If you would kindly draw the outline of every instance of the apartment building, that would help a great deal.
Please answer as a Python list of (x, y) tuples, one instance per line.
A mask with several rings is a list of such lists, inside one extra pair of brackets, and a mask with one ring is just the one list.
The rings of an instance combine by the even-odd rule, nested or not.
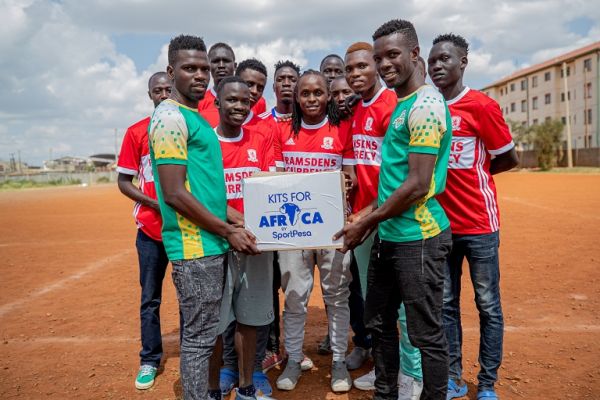
[(528, 127), (552, 119), (560, 119), (565, 126), (563, 137), (566, 145), (567, 131), (567, 117), (570, 123), (572, 148), (600, 147), (600, 125), (598, 121), (600, 114), (600, 67), (600, 41), (518, 71), (480, 90), (498, 102), (507, 120), (511, 120)]

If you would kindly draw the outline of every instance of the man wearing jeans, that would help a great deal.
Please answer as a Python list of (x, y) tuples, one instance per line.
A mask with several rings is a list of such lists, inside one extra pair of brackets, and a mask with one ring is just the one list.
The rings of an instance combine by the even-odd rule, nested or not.
[(463, 74), (468, 62), (468, 43), (460, 36), (452, 34), (439, 35), (434, 41), (428, 60), (429, 73), (435, 85), (439, 88), (447, 102), (452, 118), (453, 136), (446, 191), (438, 197), (450, 220), (453, 234), (453, 248), (448, 260), (445, 278), (443, 317), (446, 334), (449, 344), (449, 366), (448, 399), (466, 396), (468, 387), (462, 380), (462, 331), (460, 313), (460, 295), (463, 258), (467, 259), (475, 293), (475, 301), (480, 315), (480, 337), (478, 387), (478, 399), (497, 399), (494, 387), (502, 357), (503, 335), (503, 317), (500, 299), (499, 280), (499, 217), (495, 186), (492, 175), (511, 169), (518, 164), (513, 141), (498, 104), (486, 95), (463, 85)]
[[(118, 161), (118, 187), (123, 194), (135, 202), (134, 216), (138, 230), (136, 241), (136, 247), (138, 254), (140, 276), (141, 296), (140, 312), (142, 349), (140, 353), (140, 366), (135, 382), (135, 388), (142, 390), (152, 387), (163, 354), (160, 321), (160, 308), (162, 293), (162, 284), (168, 263), (168, 259), (162, 242), (161, 231), (162, 222), (158, 205), (150, 161), (147, 130), (151, 119), (147, 117), (128, 128), (124, 137)], [(171, 94), (171, 85), (165, 72), (157, 72), (150, 77), (148, 84), (148, 95), (156, 107)], [(138, 177), (139, 187), (133, 184), (134, 176)]]
[(387, 86), (394, 89), (398, 98), (398, 103), (390, 119), (390, 124), (383, 140), (377, 202), (372, 212), (363, 214), (360, 219), (347, 225), (336, 237), (344, 236), (344, 251), (355, 248), (378, 226), (368, 270), (365, 321), (372, 334), (373, 344), (372, 352), (375, 363), (375, 394), (373, 399), (398, 399), (399, 343), (397, 324), (399, 303), (405, 303), (409, 341), (421, 351), (422, 360), (423, 388), (421, 400), (445, 400), (448, 377), (448, 355), (441, 315), (445, 258), (451, 250), (450, 223), (435, 197), (444, 190), (451, 139), (451, 120), (443, 98), (433, 87), (424, 84), (423, 74), (417, 67), (420, 48), (414, 27), (409, 21), (392, 20), (380, 26), (374, 34), (374, 59), (379, 73)]
[(173, 278), (184, 323), (181, 347), (180, 371), (184, 400), (205, 400), (208, 396), (208, 362), (216, 340), (220, 305), (223, 291), (224, 271), (229, 244), (236, 250), (251, 254), (258, 253), (253, 235), (244, 229), (226, 223), (227, 209), (223, 168), (220, 145), (211, 127), (197, 112), (198, 102), (203, 97), (209, 82), (209, 66), (205, 45), (202, 39), (194, 36), (181, 35), (171, 40), (169, 45), (167, 74), (173, 85), (170, 97), (157, 107), (152, 117), (148, 132), (151, 158), (158, 198), (163, 221), (162, 234), (166, 252), (173, 266)]

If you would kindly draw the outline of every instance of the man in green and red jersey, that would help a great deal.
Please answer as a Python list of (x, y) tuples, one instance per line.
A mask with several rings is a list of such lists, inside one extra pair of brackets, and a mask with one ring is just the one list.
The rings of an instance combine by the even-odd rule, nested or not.
[(420, 48), (416, 32), (412, 24), (404, 20), (392, 20), (382, 25), (373, 35), (374, 45), (374, 59), (379, 73), (387, 86), (394, 89), (399, 100), (390, 120), (382, 145), (377, 207), (370, 213), (366, 213), (357, 221), (349, 224), (333, 238), (344, 236), (344, 251), (355, 248), (377, 227), (377, 232), (368, 271), (368, 283), (365, 310), (365, 321), (373, 340), (372, 354), (375, 362), (375, 399), (398, 399), (399, 362), (397, 320), (399, 304), (404, 303), (410, 342), (421, 351), (423, 380), (422, 399), (445, 400), (448, 380), (448, 354), (441, 313), (445, 259), (451, 248), (450, 224), (435, 196), (444, 190), (451, 139), (451, 119), (442, 95), (431, 86), (425, 85), (423, 75), (417, 67)]
[(173, 266), (173, 278), (184, 323), (181, 347), (180, 369), (184, 398), (206, 400), (208, 393), (208, 362), (216, 339), (227, 251), (230, 245), (236, 250), (252, 254), (258, 253), (253, 235), (244, 229), (228, 224), (226, 220), (227, 207), (221, 150), (218, 140), (210, 126), (197, 112), (198, 102), (204, 96), (209, 80), (209, 64), (203, 39), (193, 36), (181, 35), (171, 40), (169, 45), (167, 74), (173, 83), (171, 96), (157, 107), (152, 117), (149, 128), (150, 153), (161, 214), (163, 218), (162, 236), (167, 254)]
[[(345, 57), (345, 68), (346, 78), (353, 90), (363, 98), (354, 109), (352, 124), (353, 147), (356, 162), (357, 186), (353, 203), (351, 221), (360, 218), (361, 213), (370, 213), (373, 202), (377, 197), (383, 140), (389, 125), (390, 118), (397, 104), (397, 97), (394, 91), (381, 85), (375, 64), (372, 44), (363, 42), (357, 42), (348, 47)], [(399, 311), (399, 318), (401, 338), (400, 349), (401, 371), (399, 375), (399, 400), (419, 399), (422, 387), (421, 357), (419, 350), (410, 343), (407, 331), (405, 307), (401, 305)], [(364, 297), (367, 287), (367, 272), (374, 234), (354, 250)], [(353, 358), (362, 362), (361, 356), (365, 358), (371, 345), (370, 338), (360, 348), (361, 343), (355, 343), (356, 347), (347, 359), (348, 367), (359, 368), (362, 363), (353, 363)], [(370, 373), (358, 378), (354, 382), (355, 387), (364, 390), (373, 390), (375, 375), (372, 370)], [(354, 307), (354, 313), (360, 313), (362, 318), (364, 311), (364, 303)]]
[(438, 198), (450, 220), (453, 237), (453, 248), (448, 259), (445, 280), (443, 318), (449, 346), (449, 366), (448, 399), (466, 396), (468, 387), (462, 380), (462, 331), (460, 309), (460, 296), (463, 259), (467, 258), (480, 320), (480, 337), (478, 387), (478, 399), (492, 400), (497, 398), (494, 388), (502, 358), (504, 324), (500, 295), (499, 246), (499, 215), (497, 198), (493, 175), (512, 169), (518, 162), (512, 138), (499, 106), (495, 101), (479, 91), (473, 90), (463, 84), (463, 75), (468, 62), (468, 43), (462, 36), (451, 34), (439, 35), (434, 41), (428, 60), (430, 76), (447, 101), (452, 118), (453, 135), (446, 191)]
[[(160, 320), (160, 307), (162, 295), (162, 284), (168, 263), (168, 259), (161, 239), (161, 228), (162, 222), (155, 189), (148, 145), (148, 128), (151, 117), (147, 117), (128, 128), (124, 136), (117, 166), (118, 178), (118, 187), (123, 194), (135, 202), (134, 216), (138, 230), (136, 241), (136, 248), (138, 253), (141, 293), (140, 313), (142, 350), (140, 352), (140, 367), (135, 382), (136, 389), (149, 389), (153, 384), (163, 354)], [(165, 72), (157, 72), (151, 76), (148, 82), (148, 94), (155, 107), (170, 96), (171, 85)], [(133, 183), (133, 177), (138, 177), (138, 188)]]

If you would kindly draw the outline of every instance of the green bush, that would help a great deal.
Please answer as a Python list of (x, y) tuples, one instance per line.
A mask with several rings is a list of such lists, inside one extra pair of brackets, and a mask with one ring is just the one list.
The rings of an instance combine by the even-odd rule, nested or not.
[(96, 180), (96, 183), (109, 183), (110, 181), (110, 179), (108, 177), (104, 176), (100, 177)]
[(559, 150), (564, 127), (561, 121), (557, 120), (550, 120), (538, 125), (531, 126), (531, 131), (533, 139), (534, 148), (536, 152), (538, 164), (541, 170), (546, 171), (551, 169), (556, 165), (557, 161), (556, 157)]

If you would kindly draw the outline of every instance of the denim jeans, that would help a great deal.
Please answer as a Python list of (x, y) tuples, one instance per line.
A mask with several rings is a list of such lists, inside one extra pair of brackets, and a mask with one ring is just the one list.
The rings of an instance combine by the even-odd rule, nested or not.
[(458, 380), (462, 375), (462, 332), (460, 306), (461, 278), (463, 258), (467, 258), (471, 278), (474, 288), (476, 306), (479, 312), (480, 326), (480, 338), (479, 357), (480, 371), (478, 375), (478, 387), (480, 391), (492, 389), (497, 379), (497, 372), (502, 360), (503, 338), (503, 330), (504, 326), (499, 284), (500, 278), (498, 249), (499, 245), (499, 232), (489, 234), (473, 235), (453, 235), (453, 248), (447, 262), (444, 289), (443, 321), (447, 339), (449, 343), (449, 377)]
[(371, 259), (368, 271), (368, 286), (365, 311), (365, 323), (371, 333), (373, 342), (372, 352), (375, 363), (376, 380), (374, 400), (389, 399), (397, 399), (398, 393), (397, 385), (399, 368), (399, 336), (397, 326), (399, 306), (403, 302), (406, 311), (408, 335), (411, 343), (421, 351), (424, 389), (421, 396), (421, 400), (445, 400), (448, 380), (448, 350), (442, 322), (442, 309), (444, 274), (444, 266), (452, 245), (450, 229), (446, 229), (435, 237), (423, 240), (407, 242), (393, 242), (383, 241), (376, 237), (371, 254)]
[(160, 309), (162, 294), (162, 284), (169, 261), (162, 242), (152, 239), (142, 231), (138, 229), (136, 242), (139, 264), (139, 276), (141, 288), (140, 316), (141, 326), (141, 336), (142, 348), (139, 354), (141, 365), (151, 365), (155, 367), (159, 366), (163, 352), (160, 319)]
[(187, 400), (206, 400), (208, 396), (208, 372), (209, 360), (216, 342), (220, 311), (220, 307), (223, 291), (227, 254), (211, 256), (188, 260), (172, 260), (172, 277), (176, 289), (180, 309), (183, 316), (184, 323), (180, 354), (180, 370), (183, 393), (183, 398)]

